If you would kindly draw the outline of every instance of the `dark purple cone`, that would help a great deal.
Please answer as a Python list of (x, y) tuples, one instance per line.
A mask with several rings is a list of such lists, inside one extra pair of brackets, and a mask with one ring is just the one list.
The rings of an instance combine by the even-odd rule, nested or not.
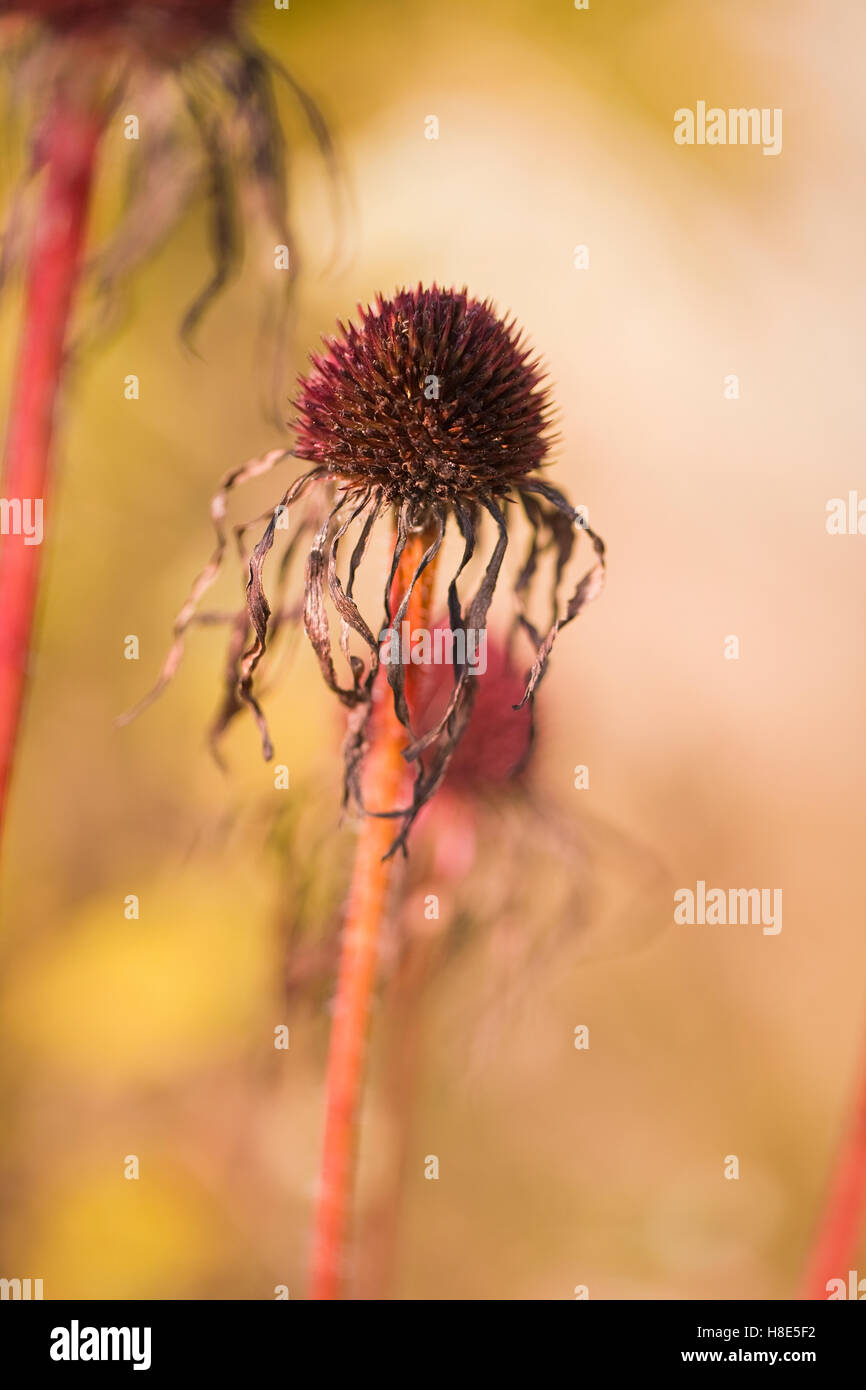
[(377, 299), (376, 308), (359, 307), (360, 324), (339, 325), (339, 335), (326, 339), (326, 352), (312, 356), (313, 370), (301, 380), (295, 451), (299, 457), (327, 465), (330, 473), (344, 482), (374, 486), (388, 503), (476, 502), (480, 496), (499, 497), (542, 462), (549, 448), (550, 395), (542, 370), (512, 320), (499, 319), (489, 304), (471, 298), (467, 292), (435, 287), (398, 292), (392, 300)]

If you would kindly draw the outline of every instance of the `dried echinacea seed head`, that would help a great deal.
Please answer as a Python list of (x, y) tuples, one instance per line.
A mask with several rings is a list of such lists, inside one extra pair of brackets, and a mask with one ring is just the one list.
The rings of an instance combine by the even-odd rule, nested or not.
[(472, 299), (466, 292), (419, 288), (360, 311), (360, 323), (340, 327), (338, 335), (327, 339), (324, 352), (312, 355), (313, 369), (300, 384), (295, 455), (324, 466), (342, 485), (375, 487), (388, 505), (478, 502), (484, 497), (500, 498), (542, 463), (549, 448), (550, 393), (540, 366), (524, 343), (514, 321), (500, 318), (489, 303)]
[[(255, 686), (258, 669), (287, 613), (281, 598), (292, 555), (306, 547), (303, 622), (327, 685), (350, 711), (345, 753), (345, 795), (366, 812), (360, 787), (375, 680), (379, 674), (381, 633), (401, 631), (415, 585), (440, 550), (448, 527), (456, 527), (463, 549), (447, 584), (448, 623), (464, 654), (470, 639), (486, 632), (487, 617), (520, 506), (530, 540), (514, 582), (515, 624), (529, 637), (536, 654), (518, 699), (509, 691), (509, 704), (521, 709), (532, 700), (558, 634), (598, 592), (604, 579), (604, 545), (568, 500), (537, 471), (548, 452), (550, 397), (540, 368), (511, 322), (462, 291), (434, 287), (381, 298), (315, 356), (297, 402), (297, 445), (229, 473), (212, 507), (219, 545), (176, 623), (175, 641), (154, 694), (162, 688), (177, 666), (198, 601), (217, 573), (227, 543), (225, 516), (229, 489), (290, 456), (313, 465), (286, 490), (250, 558), (246, 610), (233, 619), (227, 686), (216, 733), (246, 704), (252, 709), (262, 733), (265, 756), (273, 751)], [(451, 664), (449, 685), (442, 703), (419, 730), (408, 706), (404, 660), (389, 661), (385, 669), (396, 714), (408, 733), (404, 756), (416, 769), (412, 804), (385, 812), (401, 822), (390, 852), (404, 845), (414, 819), (442, 782), (470, 719), (479, 680), (465, 655)], [(389, 518), (394, 538), (390, 569), (384, 580), (384, 611), (378, 620), (363, 616), (354, 593), (376, 523)], [(593, 563), (563, 603), (559, 596), (580, 533), (584, 531), (595, 551)], [(551, 571), (551, 618), (544, 631), (531, 616), (529, 600), (544, 561)], [(282, 551), (276, 584), (281, 603), (273, 613), (263, 586), (263, 565), (275, 545)], [(412, 534), (424, 532), (424, 550), (407, 583), (394, 587)], [(490, 530), (493, 541), (473, 594), (463, 597), (464, 575)]]

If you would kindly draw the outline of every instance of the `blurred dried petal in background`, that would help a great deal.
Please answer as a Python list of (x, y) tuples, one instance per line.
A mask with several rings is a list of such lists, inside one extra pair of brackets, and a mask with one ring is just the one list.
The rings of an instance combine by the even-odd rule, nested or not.
[[(289, 71), (249, 34), (245, 0), (160, 0), (155, 5), (137, 0), (65, 2), (15, 0), (7, 26), (8, 126), (31, 156), (29, 166), (12, 192), (0, 263), (0, 285), (23, 261), (36, 212), (35, 178), (42, 161), (42, 144), (56, 96), (106, 108), (114, 117), (106, 138), (117, 147), (102, 156), (104, 165), (126, 167), (119, 190), (109, 186), (96, 219), (97, 228), (110, 227), (89, 263), (96, 300), (87, 334), (101, 333), (120, 316), (119, 288), (161, 243), (198, 196), (204, 193), (210, 273), (182, 315), (180, 331), (188, 345), (210, 304), (241, 271), (245, 234), (254, 233), (254, 257), (261, 281), (270, 267), (262, 317), (263, 342), (275, 356), (274, 376), (282, 377), (291, 293), (300, 269), (300, 257), (289, 218), (289, 154), (275, 90), (279, 84), (293, 97), (317, 143), (330, 179), (334, 236), (340, 236), (347, 189), (328, 126), (316, 102)], [(258, 372), (272, 392), (276, 384), (259, 362)], [(261, 400), (273, 410), (274, 398), (260, 391)]]

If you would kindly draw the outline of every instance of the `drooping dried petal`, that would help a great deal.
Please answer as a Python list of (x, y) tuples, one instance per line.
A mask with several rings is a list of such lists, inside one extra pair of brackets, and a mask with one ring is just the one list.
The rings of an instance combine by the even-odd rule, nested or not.
[[(446, 775), (445, 786), (458, 793), (473, 796), (500, 787), (517, 776), (527, 763), (533, 746), (534, 733), (531, 707), (513, 708), (522, 697), (526, 683), (524, 674), (511, 656), (505, 643), (488, 635), (485, 646), (483, 669), (470, 677), (476, 684), (476, 695), (466, 735), (455, 750)], [(418, 669), (414, 715), (421, 728), (439, 722), (453, 692), (453, 677), (448, 665), (429, 664)], [(443, 620), (436, 628), (447, 630), (450, 625)]]

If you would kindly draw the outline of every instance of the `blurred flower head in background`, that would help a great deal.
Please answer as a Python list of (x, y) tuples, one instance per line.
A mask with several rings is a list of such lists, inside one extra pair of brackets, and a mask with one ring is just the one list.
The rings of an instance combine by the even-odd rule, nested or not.
[(2, 9), (8, 14), (34, 17), (46, 23), (57, 33), (94, 37), (107, 44), (140, 46), (143, 51), (155, 53), (162, 62), (174, 50), (180, 52), (219, 33), (229, 33), (233, 15), (240, 7), (240, 0), (7, 0)]
[(180, 334), (188, 344), (210, 303), (240, 270), (247, 212), (263, 220), (276, 240), (270, 253), (273, 265), (265, 324), (277, 347), (274, 375), (279, 376), (290, 293), (300, 265), (288, 215), (287, 151), (273, 86), (278, 74), (297, 98), (328, 166), (338, 218), (341, 176), (327, 124), (312, 97), (246, 32), (243, 0), (118, 0), (13, 0), (5, 23), (16, 104), (32, 111), (31, 162), (8, 213), (0, 265), (0, 284), (25, 258), (32, 230), (31, 185), (70, 111), (87, 111), (107, 127), (113, 116), (121, 119), (129, 153), (124, 204), (111, 236), (92, 256), (89, 270), (105, 317), (115, 310), (115, 289), (166, 237), (200, 189), (206, 196), (211, 275), (183, 314)]

